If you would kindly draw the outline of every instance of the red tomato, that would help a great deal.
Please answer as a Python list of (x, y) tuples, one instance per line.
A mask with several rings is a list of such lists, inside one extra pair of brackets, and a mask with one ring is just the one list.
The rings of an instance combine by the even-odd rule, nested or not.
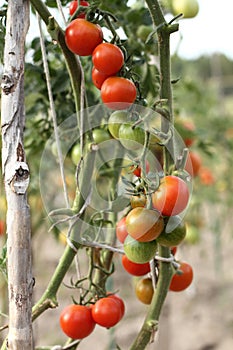
[(126, 229), (131, 237), (140, 242), (147, 242), (155, 240), (161, 233), (164, 227), (164, 222), (162, 217), (158, 211), (145, 208), (141, 207), (136, 207), (129, 212), (126, 217)]
[(93, 52), (92, 57), (92, 61), (96, 69), (102, 73), (109, 75), (109, 76), (114, 75), (121, 69), (124, 63), (124, 57), (123, 53), (119, 47), (113, 44), (109, 43), (101, 43), (101, 44), (97, 46)]
[(171, 254), (174, 256), (175, 255), (177, 251), (177, 247), (175, 246), (173, 247), (171, 247)]
[(0, 236), (4, 234), (5, 230), (5, 222), (2, 220), (0, 220)]
[(101, 90), (101, 96), (103, 103), (107, 105), (108, 108), (112, 109), (121, 110), (129, 108), (131, 105), (135, 100), (137, 95), (137, 91), (135, 86), (133, 82), (129, 80), (122, 77), (118, 77), (114, 76), (116, 77), (110, 77), (106, 79), (102, 85)]
[(65, 334), (69, 337), (73, 339), (81, 339), (86, 337), (93, 331), (95, 327), (95, 323), (92, 317), (91, 310), (89, 307), (81, 305), (72, 304), (65, 307), (60, 316), (60, 324), (61, 328)]
[(189, 199), (189, 190), (187, 185), (184, 180), (178, 177), (174, 176), (167, 176), (162, 179), (159, 187), (157, 191), (152, 194), (152, 199), (153, 207), (159, 211), (162, 215), (167, 216), (173, 216), (178, 214), (182, 212), (186, 207), (188, 203)]
[(185, 262), (181, 262), (180, 266), (177, 272), (173, 276), (170, 285), (169, 289), (172, 291), (179, 292), (177, 291), (182, 291), (189, 287), (192, 282), (193, 278), (193, 271), (192, 266)]
[(130, 274), (134, 276), (142, 276), (150, 272), (150, 266), (149, 262), (140, 264), (138, 263), (136, 263), (128, 259), (126, 255), (123, 255), (122, 258), (122, 264), (125, 270)]
[(198, 175), (200, 169), (202, 164), (202, 160), (200, 156), (197, 152), (191, 151), (190, 151), (186, 162), (185, 169), (190, 175), (194, 177)]
[[(141, 177), (141, 167), (139, 166), (137, 166), (133, 172), (134, 175), (138, 177)], [(145, 163), (146, 169), (146, 173), (148, 173), (150, 169), (150, 166), (148, 161), (146, 159), (146, 165)]]
[(99, 325), (103, 327), (109, 328), (115, 326), (120, 320), (122, 316), (122, 310), (119, 302), (113, 298), (111, 297), (106, 297), (100, 299), (96, 302), (92, 308), (92, 317), (95, 322)]
[(111, 298), (112, 298), (119, 304), (121, 312), (121, 316), (120, 319), (124, 316), (125, 312), (125, 306), (124, 302), (118, 295), (114, 294), (108, 293), (108, 297)]
[(127, 238), (128, 233), (126, 227), (126, 217), (124, 217), (117, 223), (116, 228), (116, 235), (118, 239), (121, 243), (124, 243), (126, 236)]
[(103, 40), (103, 34), (102, 30), (100, 26), (87, 21), (83, 19), (78, 18), (70, 22), (66, 29), (65, 34), (65, 40), (68, 48), (74, 53), (81, 56), (86, 56), (91, 55), (97, 45), (99, 45)]
[(101, 87), (103, 83), (109, 76), (109, 75), (102, 73), (99, 71), (94, 67), (93, 66), (92, 73), (92, 80), (94, 85), (99, 89), (101, 89)]
[(209, 168), (205, 167), (201, 167), (198, 174), (200, 179), (200, 182), (204, 185), (210, 185), (214, 184), (215, 180), (215, 179), (212, 172)]
[[(69, 6), (69, 11), (71, 17), (75, 12), (77, 9), (78, 5), (78, 1), (76, 0), (77, 1), (72, 1)], [(86, 1), (80, 1), (80, 5), (83, 6), (88, 7), (89, 5), (90, 4)], [(79, 18), (85, 18), (86, 14), (85, 13), (81, 13), (76, 17)]]

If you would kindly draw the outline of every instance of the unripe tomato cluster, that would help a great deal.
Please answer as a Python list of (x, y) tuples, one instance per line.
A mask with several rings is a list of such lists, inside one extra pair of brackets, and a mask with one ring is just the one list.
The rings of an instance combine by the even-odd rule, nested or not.
[[(68, 48), (74, 53), (80, 56), (92, 56), (93, 67), (92, 72), (92, 79), (93, 83), (100, 91), (102, 101), (110, 109), (120, 110), (129, 108), (136, 99), (137, 95), (137, 90), (133, 81), (118, 75), (124, 64), (124, 55), (121, 49), (117, 45), (103, 41), (103, 32), (101, 27), (97, 24), (91, 23), (85, 19), (85, 14), (81, 13), (73, 20), (68, 25), (65, 32), (65, 40)], [(78, 5), (77, 1), (73, 1), (70, 5), (69, 11), (72, 16), (77, 9)], [(86, 7), (90, 5), (85, 1), (81, 1), (80, 4)]]
[(63, 332), (69, 337), (73, 339), (82, 339), (88, 336), (92, 333), (95, 328), (96, 324), (106, 328), (110, 328), (114, 326), (121, 320), (124, 315), (125, 311), (125, 306), (123, 300), (118, 296), (114, 294), (108, 294), (107, 296), (99, 299), (93, 304), (89, 305), (90, 306), (75, 304), (71, 304), (65, 307), (62, 311), (60, 315), (60, 326)]

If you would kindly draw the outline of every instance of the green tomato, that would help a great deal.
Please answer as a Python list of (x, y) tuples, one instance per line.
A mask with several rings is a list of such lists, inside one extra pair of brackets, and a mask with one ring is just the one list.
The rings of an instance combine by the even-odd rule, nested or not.
[(119, 135), (119, 129), (121, 125), (127, 122), (127, 117), (128, 113), (125, 111), (115, 111), (110, 115), (108, 123), (108, 129), (111, 134), (114, 138), (118, 139)]
[(71, 159), (75, 166), (76, 165), (77, 165), (81, 158), (81, 151), (80, 144), (75, 144), (72, 149), (71, 152)]
[(131, 150), (138, 150), (141, 148), (144, 143), (145, 137), (145, 133), (143, 129), (141, 127), (137, 126), (133, 128), (131, 124), (122, 124), (119, 129), (119, 139), (121, 143), (126, 149)]
[(197, 0), (173, 0), (172, 3), (172, 11), (174, 15), (178, 15), (182, 13), (183, 14), (183, 18), (192, 18), (196, 16), (198, 14), (199, 10), (199, 6)]
[(102, 142), (109, 140), (111, 138), (109, 132), (104, 129), (100, 129), (100, 128), (98, 129), (94, 129), (93, 132), (93, 138), (95, 142), (95, 143), (100, 144)]
[[(163, 231), (159, 236), (157, 239), (157, 241), (160, 245), (168, 247), (173, 247), (179, 245), (184, 239), (186, 235), (186, 226), (182, 220), (179, 216), (174, 216), (169, 218), (169, 225), (167, 225), (165, 227)], [(169, 226), (172, 227), (170, 232)], [(173, 229), (172, 229), (173, 226), (175, 228)]]
[(141, 39), (142, 42), (145, 42), (147, 38), (152, 31), (153, 30), (152, 26), (144, 25), (140, 25), (138, 28), (136, 33), (138, 38)]
[(124, 245), (124, 251), (128, 259), (136, 263), (144, 263), (148, 262), (155, 256), (157, 249), (157, 241), (155, 240), (148, 242), (140, 242), (134, 239), (129, 235), (125, 238)]

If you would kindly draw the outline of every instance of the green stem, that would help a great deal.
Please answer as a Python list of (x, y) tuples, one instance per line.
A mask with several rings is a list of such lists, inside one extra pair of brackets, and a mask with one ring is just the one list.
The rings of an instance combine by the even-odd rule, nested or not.
[[(170, 53), (170, 34), (178, 30), (178, 24), (168, 24), (165, 19), (159, 3), (157, 0), (146, 0), (154, 25), (158, 28), (157, 36), (158, 36), (159, 59), (160, 67), (160, 99), (167, 101), (166, 106), (167, 112), (166, 117), (163, 117), (161, 123), (161, 131), (164, 133), (168, 133), (171, 127), (174, 123), (173, 116), (172, 99), (171, 76)], [(141, 329), (129, 350), (143, 350), (152, 339), (155, 332), (157, 331), (160, 314), (169, 289), (170, 282), (173, 274), (173, 268), (171, 262), (162, 262), (161, 260), (159, 267), (159, 277), (157, 287), (155, 290), (151, 304)], [(164, 147), (164, 173), (168, 174), (171, 166), (174, 162), (174, 151), (173, 140), (171, 139), (166, 147)], [(166, 258), (170, 258), (170, 248), (159, 246), (159, 255)]]
[(65, 275), (71, 264), (74, 258), (76, 253), (72, 248), (67, 245), (64, 252), (54, 273), (49, 283), (45, 292), (41, 298), (35, 305), (33, 308), (33, 320), (35, 319), (47, 309), (49, 308), (53, 308), (57, 307), (57, 302), (56, 295), (59, 288), (63, 280)]

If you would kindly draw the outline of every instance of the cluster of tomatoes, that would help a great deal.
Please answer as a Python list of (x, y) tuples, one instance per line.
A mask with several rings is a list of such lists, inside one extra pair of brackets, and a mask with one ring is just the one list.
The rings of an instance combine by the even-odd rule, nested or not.
[[(68, 48), (74, 53), (80, 56), (92, 56), (93, 67), (92, 72), (92, 78), (93, 84), (100, 90), (102, 102), (107, 105), (108, 108), (113, 109), (120, 110), (129, 108), (132, 103), (136, 100), (137, 94), (137, 90), (133, 81), (118, 75), (124, 64), (124, 55), (121, 49), (117, 45), (103, 41), (103, 33), (102, 29), (99, 25), (86, 20), (83, 12), (74, 19), (68, 25), (65, 32), (65, 40)], [(78, 8), (78, 1), (73, 1), (70, 5), (70, 14), (73, 16)], [(81, 5), (88, 7), (89, 3), (80, 1)]]
[[(160, 184), (157, 190), (151, 194), (151, 205), (147, 208), (147, 196), (144, 192), (131, 197), (131, 209), (127, 214), (119, 220), (116, 226), (116, 235), (118, 239), (123, 245), (125, 255), (122, 256), (122, 264), (125, 270), (130, 274), (134, 276), (144, 276), (150, 273), (150, 262), (155, 256), (157, 252), (158, 244), (171, 248), (171, 254), (175, 255), (177, 245), (181, 243), (185, 237), (186, 233), (186, 227), (179, 214), (183, 212), (187, 206), (189, 201), (189, 190), (185, 181), (177, 176), (169, 175), (161, 179)], [(173, 275), (169, 289), (172, 291), (181, 291), (187, 288), (191, 283), (193, 279), (193, 271), (191, 266), (185, 262), (180, 262), (176, 273)], [(136, 282), (135, 290), (138, 299), (148, 305), (151, 301), (154, 291), (151, 277), (144, 277)], [(141, 176), (141, 169), (137, 167), (134, 171), (134, 175)]]
[(82, 339), (90, 335), (93, 331), (97, 323), (97, 325), (107, 328), (110, 328), (114, 326), (121, 320), (124, 315), (125, 311), (125, 306), (123, 301), (120, 297), (115, 294), (108, 294), (107, 296), (99, 299), (93, 304), (88, 305), (72, 304), (69, 305), (64, 308), (60, 315), (60, 324), (61, 328), (65, 334), (69, 337), (73, 339)]

